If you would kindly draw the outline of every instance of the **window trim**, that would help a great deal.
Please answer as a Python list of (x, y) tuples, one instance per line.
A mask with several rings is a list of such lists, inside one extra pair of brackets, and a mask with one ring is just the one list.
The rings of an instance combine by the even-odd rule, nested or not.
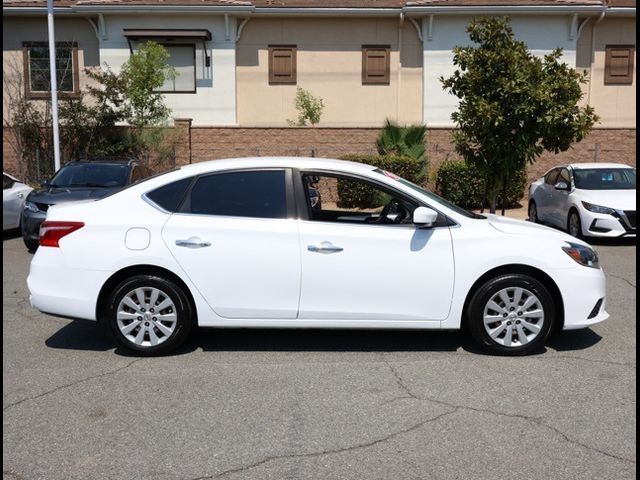
[[(40, 41), (24, 41), (22, 49), (23, 53), (23, 75), (25, 94), (27, 99), (51, 99), (51, 91), (35, 91), (31, 90), (31, 80), (30, 57), (29, 49), (32, 47), (40, 47), (44, 46), (48, 47), (48, 42)], [(65, 98), (80, 98), (79, 77), (78, 50), (78, 44), (74, 41), (56, 41), (54, 46), (70, 47), (72, 52), (72, 75), (73, 91), (63, 91), (58, 88), (58, 96)]]
[[(390, 85), (391, 75), (391, 60), (390, 56), (391, 50), (391, 45), (362, 45), (362, 85)], [(368, 74), (367, 65), (367, 52), (370, 50), (385, 50), (386, 60), (385, 75), (383, 79), (370, 79)]]
[[(217, 218), (244, 219), (268, 221), (278, 221), (296, 219), (296, 205), (293, 184), (293, 176), (292, 169), (287, 167), (250, 167), (248, 168), (240, 168), (204, 173), (194, 176), (192, 181), (186, 190), (183, 198), (173, 214), (198, 217)], [(285, 175), (285, 188), (286, 216), (282, 218), (256, 217), (248, 216), (220, 215), (211, 214), (193, 213), (185, 210), (190, 207), (190, 197), (193, 189), (199, 179), (215, 175), (220, 175), (233, 173), (256, 172), (266, 172), (269, 171), (282, 171)]]
[[(604, 85), (632, 85), (634, 81), (634, 67), (635, 45), (625, 44), (627, 45), (605, 45)], [(615, 49), (629, 49), (629, 74), (625, 77), (612, 77), (610, 71), (611, 52)]]
[[(297, 85), (297, 45), (274, 45), (268, 45), (268, 81), (269, 85)], [(276, 50), (281, 50), (283, 49), (287, 49), (291, 50), (292, 56), (292, 72), (291, 79), (282, 80), (275, 77), (273, 62), (273, 52)]]
[(429, 208), (437, 212), (444, 220), (438, 224), (434, 224), (431, 228), (438, 228), (460, 226), (457, 222), (437, 208), (421, 200), (378, 180), (359, 174), (340, 172), (324, 169), (293, 169), (297, 211), (297, 217), (301, 220), (322, 224), (333, 225), (343, 225), (353, 227), (381, 227), (404, 228), (418, 229), (415, 224), (411, 223), (403, 224), (388, 224), (335, 222), (312, 219), (308, 200), (302, 178), (306, 175), (331, 176), (337, 178), (354, 179), (364, 181), (372, 184), (406, 201), (410, 201), (419, 207), (422, 206)]
[(193, 90), (176, 90), (170, 91), (158, 90), (154, 90), (153, 93), (157, 93), (165, 95), (178, 94), (193, 94), (197, 93), (197, 76), (196, 53), (196, 44), (193, 42), (181, 42), (177, 43), (169, 42), (155, 42), (166, 48), (173, 46), (188, 46), (192, 47), (193, 51), (193, 83), (194, 87)]

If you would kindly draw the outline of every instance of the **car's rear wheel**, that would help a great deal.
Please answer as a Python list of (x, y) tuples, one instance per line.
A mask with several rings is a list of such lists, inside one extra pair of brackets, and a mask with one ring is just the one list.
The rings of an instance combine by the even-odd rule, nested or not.
[(571, 210), (568, 218), (567, 229), (568, 233), (573, 236), (577, 238), (582, 238), (583, 236), (581, 221), (579, 214), (576, 210)]
[(154, 275), (137, 275), (123, 281), (114, 288), (107, 301), (105, 309), (109, 325), (115, 339), (121, 346), (145, 355), (159, 355), (177, 348), (187, 337), (193, 325), (193, 311), (190, 301), (183, 289), (173, 281)]
[(539, 219), (538, 215), (537, 206), (536, 204), (533, 200), (529, 202), (528, 215), (529, 221), (530, 221), (534, 223), (539, 223)]
[(556, 311), (552, 296), (542, 283), (528, 275), (520, 274), (505, 274), (489, 280), (476, 291), (469, 304), (468, 315), (468, 325), (471, 335), (483, 348), (492, 353), (503, 355), (525, 355), (540, 349), (544, 344), (550, 333), (555, 320)]

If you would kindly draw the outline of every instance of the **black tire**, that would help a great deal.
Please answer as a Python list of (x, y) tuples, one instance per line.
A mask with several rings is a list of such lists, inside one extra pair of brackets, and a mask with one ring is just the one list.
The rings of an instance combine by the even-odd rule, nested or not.
[(539, 220), (537, 212), (537, 204), (532, 199), (529, 203), (528, 212), (529, 221), (535, 223), (539, 223)]
[[(165, 354), (179, 347), (187, 338), (195, 322), (194, 310), (189, 298), (182, 288), (173, 281), (156, 275), (136, 275), (119, 283), (110, 293), (103, 310), (103, 316), (116, 342), (121, 346), (144, 356), (152, 356)], [(138, 288), (154, 288), (162, 291), (168, 296), (175, 306), (176, 324), (174, 331), (160, 345), (150, 346), (138, 345), (127, 338), (119, 329), (117, 318), (117, 309), (124, 296)]]
[[(583, 234), (581, 220), (579, 213), (573, 208), (569, 213), (567, 221), (567, 232), (574, 237), (579, 239), (583, 239), (584, 235)], [(572, 221), (576, 221), (577, 223), (576, 227), (577, 231), (573, 232)]]
[[(467, 314), (469, 332), (477, 343), (486, 351), (493, 354), (514, 356), (525, 355), (535, 352), (541, 349), (552, 331), (556, 320), (556, 309), (554, 301), (550, 293), (542, 283), (528, 275), (520, 274), (504, 274), (489, 280), (475, 292), (468, 306)], [(535, 295), (539, 300), (544, 311), (544, 320), (537, 336), (527, 343), (523, 345), (508, 347), (499, 343), (491, 338), (484, 325), (484, 311), (487, 304), (497, 293), (506, 288), (519, 288), (527, 290)]]
[(39, 241), (37, 240), (28, 239), (23, 237), (23, 241), (26, 247), (30, 253), (34, 253), (37, 249), (39, 246)]

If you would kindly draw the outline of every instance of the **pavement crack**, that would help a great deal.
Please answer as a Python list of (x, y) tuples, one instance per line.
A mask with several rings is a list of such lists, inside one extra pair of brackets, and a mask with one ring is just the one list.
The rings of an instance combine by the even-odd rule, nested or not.
[(408, 396), (397, 397), (393, 399), (388, 403), (399, 400), (403, 398), (411, 398), (430, 402), (453, 409), (451, 412), (462, 410), (491, 414), (497, 416), (521, 420), (547, 429), (557, 434), (566, 442), (580, 447), (586, 450), (598, 453), (607, 457), (632, 464), (636, 464), (635, 460), (620, 456), (588, 445), (570, 437), (566, 433), (555, 427), (544, 422), (544, 417), (537, 417), (519, 414), (512, 414), (484, 408), (456, 404), (431, 397), (418, 395), (411, 391), (398, 369), (393, 366), (383, 355), (383, 361), (389, 368), (393, 374), (397, 384)]
[(615, 278), (623, 281), (630, 285), (632, 288), (636, 289), (636, 284), (624, 277), (617, 275), (609, 273), (607, 273), (606, 276), (609, 277)]
[(143, 358), (138, 358), (116, 369), (87, 377), (67, 384), (61, 385), (52, 389), (36, 395), (24, 398), (15, 402), (9, 404), (3, 407), (3, 412), (4, 412), (25, 402), (38, 399), (71, 387), (99, 378), (116, 374), (121, 371), (128, 368), (139, 361), (143, 360)]
[(271, 462), (284, 459), (310, 458), (343, 453), (366, 448), (381, 444), (391, 440), (401, 435), (412, 432), (430, 423), (436, 422), (445, 417), (455, 413), (459, 410), (455, 408), (432, 417), (428, 418), (403, 429), (391, 433), (383, 437), (371, 441), (334, 449), (327, 449), (315, 452), (286, 454), (269, 456), (255, 462), (230, 469), (212, 475), (193, 478), (189, 480), (208, 480), (216, 478), (221, 478), (225, 476), (250, 470)]

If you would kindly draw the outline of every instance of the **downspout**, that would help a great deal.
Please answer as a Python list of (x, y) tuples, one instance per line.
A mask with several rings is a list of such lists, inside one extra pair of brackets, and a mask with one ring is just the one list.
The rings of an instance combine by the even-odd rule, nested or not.
[(397, 122), (400, 123), (400, 117), (401, 109), (400, 111), (401, 95), (401, 82), (402, 78), (401, 74), (402, 68), (402, 50), (403, 36), (404, 16), (404, 12), (401, 12), (399, 17), (398, 34), (398, 56), (397, 87), (396, 119)]
[(590, 106), (591, 102), (593, 83), (593, 77), (595, 58), (595, 54), (596, 34), (597, 26), (602, 22), (606, 15), (607, 6), (603, 4), (603, 8), (598, 18), (594, 23), (592, 29), (591, 48), (590, 55), (591, 53), (589, 79), (589, 84), (587, 100), (587, 104)]

